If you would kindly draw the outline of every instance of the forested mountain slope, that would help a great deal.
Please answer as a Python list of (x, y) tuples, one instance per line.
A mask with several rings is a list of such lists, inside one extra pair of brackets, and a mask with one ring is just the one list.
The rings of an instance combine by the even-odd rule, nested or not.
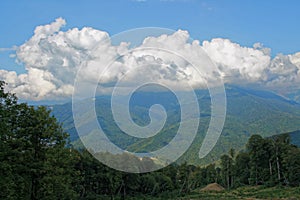
[[(198, 155), (199, 150), (207, 129), (210, 118), (210, 103), (211, 99), (207, 90), (200, 90), (196, 91), (201, 111), (199, 128), (198, 133), (193, 143), (190, 148), (180, 160), (196, 164), (205, 164), (219, 159), (220, 155), (232, 148), (239, 149), (243, 148), (248, 138), (253, 134), (259, 134), (265, 137), (277, 134), (295, 131), (300, 129), (300, 104), (286, 99), (272, 92), (243, 88), (230, 85), (226, 86), (227, 106), (227, 114), (224, 128), (217, 144), (211, 152), (206, 158), (199, 160)], [(150, 119), (148, 113), (150, 106), (154, 104), (161, 104), (166, 110), (168, 116), (167, 121), (163, 129), (156, 136), (145, 139), (140, 139), (134, 138), (122, 132), (113, 120), (109, 96), (100, 96), (95, 99), (95, 106), (99, 123), (111, 141), (126, 150), (138, 152), (149, 152), (160, 148), (168, 143), (175, 135), (179, 125), (180, 119), (180, 106), (174, 94), (167, 92), (136, 92), (133, 96), (130, 102), (130, 109), (132, 118), (137, 124), (142, 125), (148, 124)], [(74, 125), (72, 113), (72, 103), (67, 103), (62, 105), (55, 105), (51, 106), (53, 115), (62, 123), (64, 128), (70, 135), (71, 140), (76, 147), (82, 147)], [(94, 142), (92, 137), (93, 129), (91, 133), (82, 139)], [(89, 119), (86, 119), (82, 126), (88, 126)]]

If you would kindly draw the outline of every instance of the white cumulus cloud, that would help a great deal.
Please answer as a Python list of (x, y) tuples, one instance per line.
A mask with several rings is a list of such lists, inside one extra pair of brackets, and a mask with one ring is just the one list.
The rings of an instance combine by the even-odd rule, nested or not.
[(269, 66), (271, 57), (263, 51), (257, 48), (257, 43), (254, 48), (243, 47), (238, 44), (234, 43), (227, 39), (216, 38), (218, 39), (212, 39), (212, 41), (204, 41), (202, 45), (205, 50), (210, 57), (217, 65), (222, 73), (223, 77), (230, 82), (234, 80), (247, 81), (259, 81), (264, 80), (267, 78), (264, 73), (266, 68)]
[[(81, 29), (75, 28), (64, 31), (60, 30), (66, 23), (65, 19), (59, 18), (52, 23), (36, 27), (33, 36), (22, 45), (16, 48), (16, 61), (23, 63), (27, 72), (19, 75), (13, 71), (0, 70), (0, 78), (8, 83), (8, 89), (17, 94), (20, 98), (33, 100), (54, 99), (63, 99), (71, 96), (74, 89), (74, 81), (78, 71), (82, 72), (77, 78), (84, 81), (99, 82), (103, 90), (108, 88), (121, 79), (129, 84), (144, 80), (173, 85), (178, 89), (183, 81), (195, 87), (201, 87), (205, 82), (199, 75), (192, 64), (199, 65), (206, 78), (213, 78), (217, 76), (227, 83), (237, 84), (242, 83), (255, 83), (274, 90), (292, 85), (295, 90), (300, 82), (300, 53), (289, 55), (277, 55), (273, 60), (270, 55), (270, 49), (265, 47), (260, 43), (256, 43), (251, 47), (244, 47), (227, 39), (217, 38), (201, 43), (197, 40), (191, 41), (187, 31), (179, 30), (171, 34), (145, 38), (141, 45), (131, 49), (127, 43), (123, 42), (113, 46), (109, 33), (89, 27), (85, 27)], [(211, 68), (208, 62), (203, 61), (207, 54), (216, 65), (216, 69)], [(109, 62), (119, 57), (112, 65), (108, 66)], [(163, 50), (170, 49), (176, 54)], [(99, 81), (99, 74), (102, 75)]]

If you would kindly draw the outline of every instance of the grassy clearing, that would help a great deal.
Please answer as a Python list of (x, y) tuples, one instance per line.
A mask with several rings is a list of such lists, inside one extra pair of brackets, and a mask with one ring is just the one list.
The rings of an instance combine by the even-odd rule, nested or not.
[(300, 199), (300, 187), (293, 187), (295, 188), (287, 187), (275, 187), (267, 188), (262, 186), (259, 186), (255, 187), (242, 187), (237, 189), (218, 192), (202, 192), (204, 191), (199, 192), (199, 191), (193, 193), (185, 197), (177, 198), (182, 200), (189, 199), (193, 199), (210, 200), (215, 199), (226, 200), (245, 199), (249, 200), (256, 199), (284, 199), (295, 200)]
[[(163, 194), (159, 197), (147, 196), (139, 196), (133, 197), (128, 196), (124, 199), (133, 200), (163, 200), (170, 199), (175, 200), (173, 199), (180, 200), (261, 200), (265, 199), (278, 200), (296, 200), (300, 199), (300, 187), (293, 187), (295, 188), (287, 187), (270, 187), (268, 188), (263, 186), (259, 186), (251, 187), (247, 186), (232, 190), (227, 190), (216, 192), (218, 191), (203, 191), (197, 190), (188, 195), (183, 195), (179, 197), (175, 197), (179, 193), (167, 193)], [(121, 200), (121, 197), (116, 197), (115, 200)], [(108, 196), (107, 199), (111, 199)], [(105, 199), (104, 197), (100, 199)]]

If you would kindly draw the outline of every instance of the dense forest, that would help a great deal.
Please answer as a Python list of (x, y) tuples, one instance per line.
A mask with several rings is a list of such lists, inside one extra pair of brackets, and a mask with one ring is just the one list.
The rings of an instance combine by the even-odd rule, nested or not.
[[(68, 135), (63, 131), (62, 127), (45, 107), (34, 107), (23, 103), (19, 103), (16, 96), (4, 90), (5, 83), (0, 81), (0, 189), (0, 199), (105, 199), (150, 198), (158, 197), (166, 199), (187, 195), (194, 190), (205, 186), (210, 183), (218, 183), (227, 189), (231, 189), (243, 186), (263, 185), (269, 187), (278, 185), (291, 187), (300, 186), (300, 149), (290, 143), (289, 134), (284, 134), (266, 138), (253, 134), (250, 138), (244, 150), (239, 152), (232, 149), (226, 154), (222, 156), (218, 162), (204, 166), (195, 166), (184, 163), (178, 164), (172, 164), (158, 171), (140, 174), (127, 173), (114, 170), (104, 165), (97, 160), (86, 150), (75, 150), (68, 141)], [(121, 162), (144, 162), (127, 154), (111, 156)], [(145, 165), (154, 164), (151, 159), (146, 159)]]

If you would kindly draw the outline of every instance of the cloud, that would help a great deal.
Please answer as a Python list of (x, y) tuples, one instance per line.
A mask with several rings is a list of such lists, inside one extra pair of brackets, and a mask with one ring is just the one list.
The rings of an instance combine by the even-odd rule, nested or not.
[[(65, 25), (65, 20), (58, 18), (56, 21), (48, 25), (40, 26), (36, 27), (34, 34), (31, 38), (17, 49), (16, 54), (18, 62), (23, 62), (28, 73), (19, 75), (14, 72), (9, 72), (1, 69), (0, 77), (9, 83), (9, 88), (12, 92), (17, 93), (20, 98), (37, 100), (48, 99), (58, 99), (68, 97), (72, 94), (74, 80), (77, 70), (87, 62), (93, 60), (93, 50), (97, 45), (99, 53), (108, 54), (106, 50), (110, 47), (109, 43), (98, 45), (101, 43), (108, 40), (108, 34), (105, 32), (86, 27), (80, 30), (76, 28), (69, 30), (65, 32), (59, 31), (61, 27)], [(104, 52), (99, 52), (100, 48)]]
[(243, 47), (238, 44), (234, 43), (227, 39), (216, 38), (218, 39), (212, 39), (212, 41), (204, 41), (202, 45), (204, 49), (212, 60), (216, 63), (222, 73), (222, 75), (228, 82), (235, 81), (246, 81), (251, 82), (264, 80), (267, 78), (264, 73), (265, 69), (269, 66), (270, 62), (270, 56), (260, 49), (254, 48)]
[(280, 54), (275, 57), (271, 62), (270, 65), (267, 70), (268, 78), (265, 85), (269, 88), (271, 89), (286, 90), (286, 94), (287, 93), (291, 90), (299, 90), (300, 79), (299, 60), (300, 56), (298, 52), (297, 54), (291, 55), (284, 55)]
[(0, 48), (0, 52), (10, 51), (14, 51), (17, 50), (17, 46), (12, 46), (14, 47), (6, 48)]
[[(128, 85), (138, 82), (149, 81), (168, 84), (180, 89), (180, 85), (187, 83), (197, 88), (205, 85), (205, 81), (196, 71), (192, 64), (200, 65), (205, 78), (213, 78), (218, 75), (226, 83), (241, 84), (257, 84), (274, 90), (290, 86), (296, 90), (300, 82), (300, 53), (289, 55), (277, 55), (273, 60), (270, 55), (270, 49), (265, 47), (260, 43), (256, 43), (252, 47), (244, 47), (227, 39), (217, 38), (201, 43), (197, 40), (190, 41), (189, 33), (187, 31), (179, 30), (169, 35), (161, 35), (157, 37), (146, 37), (142, 44), (134, 49), (130, 49), (129, 44), (124, 42), (116, 45), (112, 44), (109, 34), (103, 31), (87, 27), (81, 29), (75, 28), (64, 31), (60, 30), (66, 23), (64, 19), (58, 18), (52, 23), (36, 27), (33, 36), (22, 45), (16, 48), (16, 61), (23, 63), (28, 73), (18, 74), (13, 71), (0, 70), (0, 78), (8, 83), (8, 89), (17, 94), (22, 99), (40, 100), (47, 99), (61, 99), (68, 98), (72, 95), (74, 82), (77, 72), (81, 71), (79, 79), (83, 81), (100, 83), (100, 90), (105, 91), (122, 79)], [(204, 62), (205, 52), (216, 65), (216, 69), (210, 68), (208, 64)], [(109, 67), (108, 63), (112, 60), (119, 57), (124, 51), (128, 53), (118, 59)], [(175, 53), (163, 51), (171, 48)], [(103, 75), (99, 81), (99, 74)], [(148, 47), (156, 48), (154, 50)], [(176, 55), (178, 52), (181, 56)]]
[(258, 84), (260, 87), (282, 92), (283, 88), (287, 93), (292, 92), (286, 89), (295, 90), (299, 90), (300, 76), (300, 52), (293, 55), (287, 55), (279, 54), (272, 59), (270, 55), (271, 49), (265, 47), (260, 43), (254, 43), (253, 48), (243, 47), (236, 43), (234, 43), (227, 39), (216, 38), (209, 41), (204, 41), (202, 46), (208, 54), (212, 60), (216, 63), (224, 78), (224, 82), (236, 84)]

